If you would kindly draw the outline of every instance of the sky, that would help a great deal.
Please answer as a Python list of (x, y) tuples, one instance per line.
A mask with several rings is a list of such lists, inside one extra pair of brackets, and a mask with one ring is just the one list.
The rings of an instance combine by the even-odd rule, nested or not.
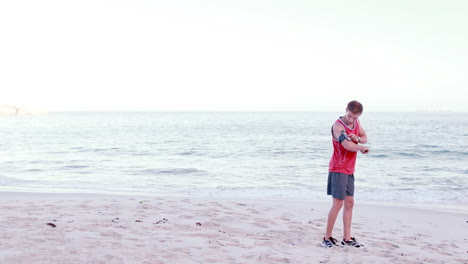
[(468, 111), (468, 1), (395, 0), (389, 1), (346, 0), (340, 1), (291, 0), (287, 1), (259, 0), (203, 0), (139, 1), (111, 0), (51, 1), (18, 0), (0, 2), (0, 104), (15, 105), (53, 111), (343, 111), (348, 101), (356, 99), (362, 102), (366, 111)]

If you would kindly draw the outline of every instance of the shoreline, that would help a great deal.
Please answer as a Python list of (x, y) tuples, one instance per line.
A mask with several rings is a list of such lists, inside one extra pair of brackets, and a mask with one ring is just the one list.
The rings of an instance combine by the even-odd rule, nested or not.
[[(323, 204), (331, 206), (331, 198), (328, 198), (329, 196), (323, 195), (328, 199), (320, 200), (321, 201), (281, 198), (270, 198), (248, 197), (229, 197), (207, 196), (195, 196), (175, 194), (132, 194), (128, 193), (122, 194), (91, 192), (55, 192), (23, 191), (8, 191), (0, 190), (0, 199), (6, 196), (9, 197), (19, 196), (27, 194), (46, 196), (46, 197), (55, 196), (69, 196), (77, 198), (86, 197), (129, 197), (152, 198), (164, 197), (167, 198), (190, 199), (234, 200), (254, 201), (275, 202), (273, 201), (282, 202), (302, 203)], [(388, 202), (375, 202), (361, 201), (360, 199), (356, 199), (356, 206), (362, 205), (365, 206), (372, 206), (394, 208), (416, 209), (446, 213), (455, 213), (466, 214), (468, 211), (468, 204), (463, 204), (457, 205), (453, 204), (433, 203), (424, 203), (426, 204), (414, 203)]]
[[(360, 249), (347, 247), (323, 248), (320, 243), (324, 233), (330, 204), (321, 202), (287, 201), (250, 199), (145, 196), (125, 195), (0, 192), (0, 240), (0, 260), (1, 264), (31, 263), (40, 264), (45, 263), (143, 264), (183, 263), (237, 263), (241, 264), (260, 263), (416, 263), (465, 263), (468, 256), (468, 215), (464, 213), (451, 213), (421, 209), (355, 204), (352, 233), (365, 247)], [(340, 240), (342, 233), (342, 221), (339, 215), (335, 227), (334, 236)]]

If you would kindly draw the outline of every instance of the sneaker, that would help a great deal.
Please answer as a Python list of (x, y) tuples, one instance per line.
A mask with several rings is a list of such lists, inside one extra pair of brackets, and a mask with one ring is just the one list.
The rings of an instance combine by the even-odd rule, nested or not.
[(353, 237), (351, 237), (351, 240), (346, 241), (344, 240), (340, 243), (343, 245), (345, 245), (354, 247), (358, 248), (363, 247), (365, 246), (356, 241), (357, 240)]
[(325, 239), (325, 236), (320, 244), (324, 247), (330, 248), (334, 246), (337, 246), (338, 241), (335, 238), (331, 237), (327, 238), (329, 239)]

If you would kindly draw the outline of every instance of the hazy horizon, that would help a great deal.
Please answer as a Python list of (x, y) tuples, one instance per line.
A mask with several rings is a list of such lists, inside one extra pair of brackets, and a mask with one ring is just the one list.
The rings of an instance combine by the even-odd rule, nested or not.
[[(114, 110), (110, 109), (106, 110), (54, 110), (50, 111), (46, 109), (39, 109), (45, 111), (48, 113), (153, 113), (151, 112), (158, 113), (338, 113), (336, 114), (344, 113), (344, 111), (320, 110), (270, 110), (266, 109), (262, 110), (218, 110), (216, 109), (212, 110), (206, 109), (208, 110)], [(380, 111), (376, 110), (372, 111), (368, 111), (364, 110), (363, 114), (390, 113), (388, 114), (395, 113), (395, 114), (402, 113), (435, 113), (435, 114), (439, 113), (444, 114), (444, 113), (451, 114), (449, 113), (458, 114), (467, 114), (468, 111), (435, 110), (426, 110), (404, 111)]]

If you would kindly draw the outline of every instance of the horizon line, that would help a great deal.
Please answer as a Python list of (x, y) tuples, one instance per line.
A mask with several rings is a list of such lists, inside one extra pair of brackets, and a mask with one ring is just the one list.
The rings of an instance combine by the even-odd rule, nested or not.
[[(337, 111), (331, 110), (49, 110), (48, 113), (67, 112), (136, 112), (186, 112), (246, 112), (293, 112), (291, 113), (298, 112), (309, 112), (324, 113), (328, 113), (343, 112), (338, 110)], [(374, 110), (372, 111), (365, 111), (362, 113), (468, 113), (468, 111), (441, 110), (403, 110), (399, 111), (383, 110)]]

